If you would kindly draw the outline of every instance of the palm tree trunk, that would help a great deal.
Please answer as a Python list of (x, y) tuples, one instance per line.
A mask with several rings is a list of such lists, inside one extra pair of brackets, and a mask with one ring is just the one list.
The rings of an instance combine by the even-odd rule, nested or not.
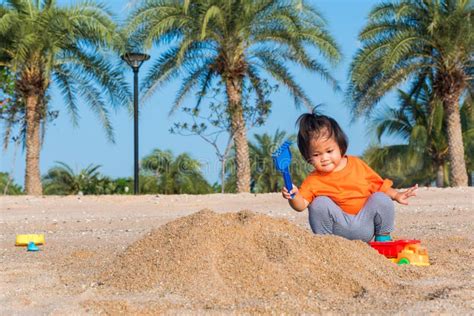
[(235, 78), (228, 78), (226, 81), (226, 89), (229, 105), (229, 109), (231, 120), (231, 127), (234, 138), (236, 153), (237, 181), (237, 192), (250, 192), (250, 172), (249, 149), (246, 134), (246, 128), (243, 113), (243, 108), (241, 103), (242, 95), (242, 80)]
[(460, 119), (459, 100), (459, 93), (453, 93), (443, 99), (443, 104), (445, 115), (444, 114), (447, 130), (450, 170), (450, 184), (454, 187), (467, 186), (468, 182), (465, 159), (464, 156), (464, 148), (462, 136), (462, 132)]
[(26, 194), (31, 195), (42, 195), (42, 187), (40, 173), (39, 162), (41, 146), (40, 137), (40, 128), (41, 116), (39, 102), (40, 104), (40, 98), (36, 95), (29, 95), (26, 99), (26, 162), (25, 185)]
[(437, 168), (436, 179), (436, 186), (440, 188), (443, 187), (444, 187), (444, 165), (442, 164), (438, 164)]

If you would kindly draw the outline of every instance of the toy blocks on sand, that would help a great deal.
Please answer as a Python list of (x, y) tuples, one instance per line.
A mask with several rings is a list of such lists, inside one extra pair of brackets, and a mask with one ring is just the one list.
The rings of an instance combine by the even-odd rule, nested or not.
[[(292, 190), (293, 186), (289, 169), (291, 162), (292, 157), (290, 147), (292, 143), (289, 141), (285, 141), (272, 155), (273, 161), (275, 166), (278, 171), (282, 173), (284, 180), (285, 186), (289, 193)], [(294, 198), (294, 194), (292, 194), (291, 197)]]
[(15, 246), (28, 246), (29, 243), (33, 243), (36, 245), (41, 245), (45, 243), (45, 241), (44, 234), (20, 234), (16, 236)]
[(419, 266), (429, 266), (429, 259), (428, 254), (426, 248), (420, 246), (420, 240), (395, 240), (397, 241), (381, 242), (369, 242), (369, 245), (375, 249), (381, 254), (390, 259), (391, 261), (400, 265), (403, 264), (409, 264)]

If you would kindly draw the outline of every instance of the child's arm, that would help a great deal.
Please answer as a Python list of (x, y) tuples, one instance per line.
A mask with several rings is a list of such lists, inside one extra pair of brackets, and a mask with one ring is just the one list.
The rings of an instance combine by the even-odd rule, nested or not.
[(408, 199), (413, 196), (416, 196), (416, 190), (418, 189), (418, 185), (417, 184), (407, 190), (399, 192), (392, 188), (389, 188), (386, 192), (386, 194), (392, 198), (392, 200), (394, 200), (401, 204), (408, 205)]
[[(285, 186), (284, 188), (283, 186), (282, 193), (283, 197), (288, 200), (289, 203), (292, 208), (297, 211), (300, 212), (307, 208), (309, 204), (303, 197), (299, 192), (299, 189), (294, 185), (293, 184), (293, 188), (289, 193)], [(292, 194), (294, 194), (294, 198), (290, 198)]]

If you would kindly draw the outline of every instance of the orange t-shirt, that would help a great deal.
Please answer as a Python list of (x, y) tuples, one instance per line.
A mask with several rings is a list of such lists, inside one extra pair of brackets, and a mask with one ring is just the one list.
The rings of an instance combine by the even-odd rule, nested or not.
[(326, 196), (330, 198), (347, 213), (355, 215), (360, 211), (371, 194), (378, 192), (385, 192), (392, 186), (393, 182), (388, 179), (383, 179), (362, 160), (354, 156), (347, 156), (347, 164), (342, 170), (331, 172), (327, 174), (318, 173), (316, 170), (309, 174), (303, 182), (299, 190), (304, 199), (311, 203), (316, 196)]

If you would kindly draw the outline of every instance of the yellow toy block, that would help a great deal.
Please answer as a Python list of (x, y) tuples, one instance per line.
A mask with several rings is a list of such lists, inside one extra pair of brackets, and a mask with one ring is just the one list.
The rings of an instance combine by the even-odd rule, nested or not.
[(36, 245), (41, 245), (45, 243), (45, 241), (44, 234), (19, 234), (21, 235), (16, 235), (16, 240), (15, 245), (18, 246), (26, 246), (31, 242), (32, 242)]

